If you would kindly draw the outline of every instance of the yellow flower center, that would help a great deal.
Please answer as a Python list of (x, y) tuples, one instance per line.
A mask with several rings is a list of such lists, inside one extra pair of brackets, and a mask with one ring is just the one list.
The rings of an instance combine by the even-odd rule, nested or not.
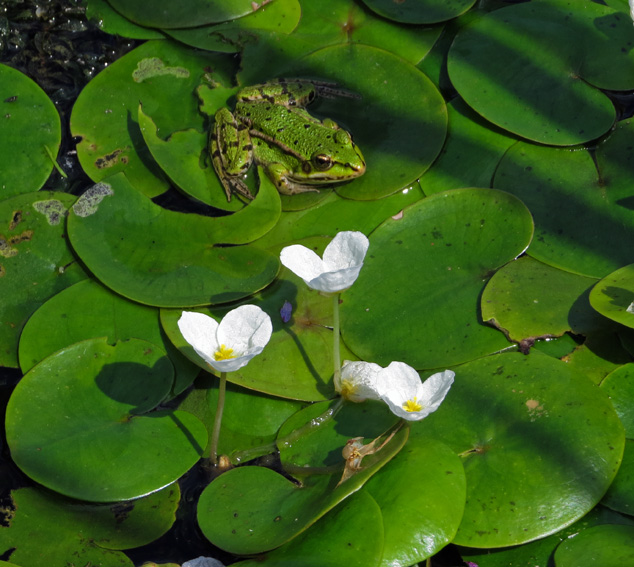
[(218, 350), (214, 354), (214, 359), (217, 361), (226, 360), (236, 358), (236, 355), (233, 354), (234, 349), (226, 347), (223, 343)]
[(417, 402), (417, 398), (415, 397), (411, 400), (407, 400), (402, 406), (405, 411), (410, 412), (417, 412), (421, 410), (422, 410), (422, 405)]
[(350, 396), (354, 394), (357, 389), (357, 386), (353, 384), (350, 380), (344, 379), (341, 384), (341, 394), (344, 399), (349, 399)]

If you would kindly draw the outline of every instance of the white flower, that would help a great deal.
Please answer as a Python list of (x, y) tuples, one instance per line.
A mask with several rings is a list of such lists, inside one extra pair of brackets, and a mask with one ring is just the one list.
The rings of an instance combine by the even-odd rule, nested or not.
[(629, 0), (630, 12), (631, 17), (634, 21), (634, 0)]
[(323, 260), (316, 253), (302, 245), (294, 245), (286, 247), (281, 251), (280, 258), (282, 264), (304, 280), (309, 287), (315, 290), (328, 293), (336, 293), (349, 288), (356, 280), (362, 267), (365, 256), (369, 246), (369, 242), (366, 236), (360, 232), (346, 231), (337, 234), (324, 250)]
[(454, 380), (455, 372), (448, 370), (430, 376), (425, 382), (421, 382), (420, 376), (413, 368), (402, 362), (392, 362), (389, 366), (381, 371), (377, 378), (377, 391), (380, 398), (387, 403), (393, 413), (407, 420), (414, 421), (420, 420), (437, 410), (447, 394)]
[(377, 390), (377, 378), (379, 374), (383, 369), (377, 364), (360, 361), (344, 361), (340, 376), (335, 375), (335, 389), (346, 399), (358, 403), (370, 399), (378, 400), (379, 396)]
[(182, 336), (211, 367), (220, 372), (231, 372), (243, 367), (254, 357), (262, 352), (269, 340), (272, 332), (272, 325), (270, 317), (258, 307), (253, 305), (243, 305), (227, 313), (220, 323), (202, 313), (184, 311), (179, 319), (178, 324)]

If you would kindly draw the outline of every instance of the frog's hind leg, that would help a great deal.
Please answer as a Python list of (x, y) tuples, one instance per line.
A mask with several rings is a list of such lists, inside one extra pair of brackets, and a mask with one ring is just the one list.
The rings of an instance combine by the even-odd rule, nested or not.
[(246, 125), (237, 121), (230, 111), (226, 109), (220, 109), (215, 116), (215, 123), (210, 138), (210, 151), (214, 168), (224, 188), (228, 201), (230, 201), (233, 193), (238, 193), (249, 199), (254, 198), (243, 179), (252, 163), (253, 155), (251, 139)]

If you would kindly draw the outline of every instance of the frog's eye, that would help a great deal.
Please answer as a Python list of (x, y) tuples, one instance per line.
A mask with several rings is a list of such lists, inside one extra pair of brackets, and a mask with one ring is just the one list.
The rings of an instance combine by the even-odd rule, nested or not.
[(325, 171), (330, 169), (333, 165), (332, 159), (329, 155), (325, 154), (316, 154), (312, 156), (311, 160), (315, 169), (319, 171)]

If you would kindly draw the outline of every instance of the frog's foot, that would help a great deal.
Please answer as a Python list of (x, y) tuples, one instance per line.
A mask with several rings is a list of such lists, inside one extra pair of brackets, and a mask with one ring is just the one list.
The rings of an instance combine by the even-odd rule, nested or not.
[(266, 174), (276, 187), (279, 193), (286, 195), (293, 195), (308, 192), (319, 192), (319, 188), (313, 185), (303, 184), (292, 180), (287, 177), (288, 170), (281, 164), (272, 164), (265, 168)]

